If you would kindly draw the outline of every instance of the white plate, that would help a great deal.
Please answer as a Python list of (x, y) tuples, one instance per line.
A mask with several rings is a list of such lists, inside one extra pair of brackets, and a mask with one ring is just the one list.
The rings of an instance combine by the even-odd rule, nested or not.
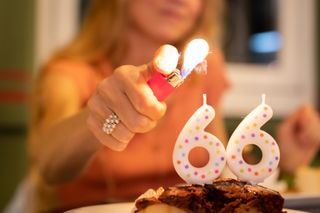
[(320, 194), (313, 194), (297, 193), (285, 193), (281, 195), (286, 199), (320, 199)]
[(132, 202), (128, 203), (123, 203), (109, 204), (92, 206), (84, 207), (68, 211), (67, 213), (107, 213), (111, 212), (120, 213), (130, 213), (132, 210), (134, 206), (134, 203)]
[(317, 209), (317, 211), (319, 210), (320, 206), (320, 194), (286, 194), (283, 196), (285, 199), (285, 207), (290, 208), (309, 209)]
[[(134, 206), (134, 203), (130, 202), (131, 203), (123, 203), (111, 204), (92, 206), (84, 207), (68, 211), (67, 213), (109, 213), (113, 212), (120, 213), (130, 213), (132, 210)], [(292, 210), (288, 209), (284, 209), (288, 212), (286, 213), (303, 213), (302, 211)]]

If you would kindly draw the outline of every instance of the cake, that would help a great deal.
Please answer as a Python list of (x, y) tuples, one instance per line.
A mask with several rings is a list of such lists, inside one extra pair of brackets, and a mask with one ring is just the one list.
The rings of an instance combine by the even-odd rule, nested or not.
[(156, 191), (150, 189), (136, 200), (135, 205), (134, 213), (149, 213), (162, 212), (181, 213), (185, 212), (202, 213), (212, 212), (231, 213), (255, 213), (262, 212), (283, 213), (284, 198), (277, 192), (259, 185), (253, 185), (246, 182), (240, 181), (233, 179), (215, 179), (212, 184), (197, 185), (197, 184), (175, 186), (164, 188), (160, 188)]

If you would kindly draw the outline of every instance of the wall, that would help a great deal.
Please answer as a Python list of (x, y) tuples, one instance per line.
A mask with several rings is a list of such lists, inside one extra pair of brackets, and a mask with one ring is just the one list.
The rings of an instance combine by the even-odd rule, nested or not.
[(317, 54), (316, 52), (317, 58), (316, 57), (317, 64), (317, 80), (318, 84), (317, 85), (317, 97), (318, 109), (320, 112), (320, 3), (318, 0), (317, 2), (317, 9), (316, 7), (317, 15), (317, 26), (316, 24), (317, 30)]
[(34, 27), (34, 0), (2, 0), (0, 3), (0, 166), (1, 170), (0, 181), (0, 213), (11, 197), (17, 185), (23, 176), (26, 166), (25, 143), (27, 115), (27, 104), (31, 70), (33, 65)]

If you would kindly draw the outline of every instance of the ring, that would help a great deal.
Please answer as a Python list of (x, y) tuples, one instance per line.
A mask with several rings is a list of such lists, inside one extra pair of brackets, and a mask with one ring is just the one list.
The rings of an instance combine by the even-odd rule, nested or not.
[(109, 115), (108, 118), (106, 118), (104, 123), (102, 129), (106, 134), (110, 135), (119, 123), (120, 121), (118, 116), (113, 112), (111, 112), (113, 113)]

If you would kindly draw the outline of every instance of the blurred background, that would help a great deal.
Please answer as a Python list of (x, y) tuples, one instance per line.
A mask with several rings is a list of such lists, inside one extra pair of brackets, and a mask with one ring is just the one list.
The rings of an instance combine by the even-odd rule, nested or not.
[[(320, 70), (319, 40), (320, 2), (313, 0), (262, 0), (258, 1), (250, 0), (226, 0), (226, 13), (224, 18), (225, 34), (222, 43), (228, 63), (227, 68), (229, 77), (233, 85), (224, 102), (224, 112), (229, 134), (234, 130), (244, 116), (261, 101), (261, 93), (267, 93), (267, 102), (273, 107), (275, 114), (274, 118), (265, 127), (269, 133), (273, 133), (276, 125), (283, 117), (294, 110), (302, 103), (309, 102), (313, 104), (319, 109), (319, 96)], [(28, 99), (32, 80), (39, 67), (53, 51), (69, 41), (77, 30), (86, 7), (88, 0), (0, 0), (0, 165), (1, 169), (0, 182), (0, 212), (13, 194), (16, 187), (26, 171), (26, 153), (25, 149), (28, 118)]]

